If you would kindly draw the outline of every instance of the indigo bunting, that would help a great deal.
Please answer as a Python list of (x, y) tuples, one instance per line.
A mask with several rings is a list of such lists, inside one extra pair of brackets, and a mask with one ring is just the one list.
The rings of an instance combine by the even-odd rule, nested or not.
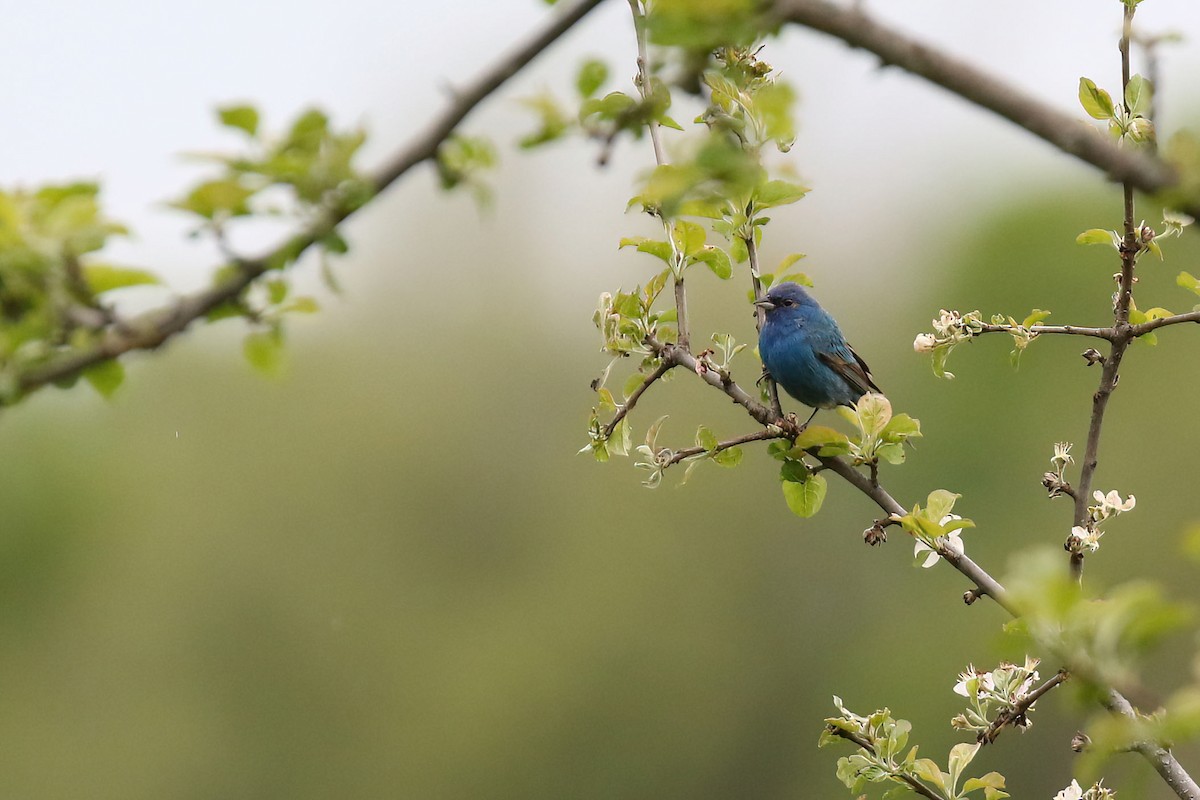
[(847, 343), (835, 320), (798, 283), (786, 282), (772, 287), (766, 296), (754, 304), (765, 309), (765, 322), (759, 335), (759, 352), (766, 371), (790, 396), (815, 410), (808, 421), (821, 409), (853, 404), (866, 392), (881, 392), (874, 382), (867, 365)]

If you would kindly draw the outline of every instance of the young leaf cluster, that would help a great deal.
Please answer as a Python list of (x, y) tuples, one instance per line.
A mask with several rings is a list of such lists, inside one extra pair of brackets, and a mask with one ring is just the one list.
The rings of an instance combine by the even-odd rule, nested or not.
[[(19, 397), (19, 373), (65, 352), (90, 345), (112, 321), (112, 313), (105, 303), (106, 293), (130, 286), (159, 283), (151, 272), (94, 261), (93, 254), (102, 249), (111, 237), (127, 234), (125, 227), (107, 218), (99, 203), (99, 185), (88, 182), (47, 185), (34, 190), (0, 190), (0, 402), (13, 402)], [(117, 365), (98, 368), (86, 377), (101, 393), (108, 395), (118, 386), (123, 373)]]
[[(230, 239), (230, 225), (253, 218), (289, 216), (318, 233), (316, 240), (322, 254), (322, 275), (333, 292), (339, 289), (326, 258), (348, 252), (348, 244), (336, 229), (336, 222), (368, 201), (373, 193), (371, 182), (355, 168), (354, 159), (366, 139), (363, 130), (339, 131), (333, 128), (327, 115), (316, 108), (302, 112), (281, 135), (267, 135), (261, 128), (259, 111), (250, 105), (221, 107), (217, 114), (222, 124), (239, 132), (244, 139), (242, 152), (231, 154), (207, 154), (198, 157), (221, 166), (223, 170), (195, 186), (171, 205), (200, 219), (197, 233), (212, 235), (232, 262), (214, 276), (217, 286), (234, 277), (246, 261), (234, 252)], [(310, 241), (301, 235), (275, 251), (264, 266), (273, 276), (207, 313), (208, 321), (240, 316), (255, 326), (243, 341), (243, 353), (249, 365), (265, 375), (278, 375), (283, 368), (284, 322), (286, 314), (315, 312), (318, 306), (313, 298), (292, 296), (289, 283), (279, 272), (291, 265)], [(445, 181), (445, 161), (439, 161)]]
[[(343, 132), (334, 130), (327, 115), (318, 109), (310, 109), (300, 114), (282, 136), (267, 136), (260, 130), (258, 111), (249, 105), (223, 107), (218, 112), (220, 122), (244, 135), (244, 150), (236, 154), (199, 154), (196, 158), (221, 165), (220, 173), (200, 183), (170, 205), (197, 216), (200, 222), (199, 230), (222, 237), (230, 220), (255, 215), (293, 215), (310, 222), (335, 209), (341, 211), (356, 209), (371, 198), (372, 186), (354, 167), (353, 160), (367, 137), (360, 129)], [(288, 204), (280, 207), (280, 197)], [(287, 264), (272, 265), (279, 269)]]
[(858, 715), (846, 709), (840, 697), (833, 700), (841, 715), (825, 719), (826, 726), (817, 745), (824, 747), (846, 739), (858, 745), (857, 753), (837, 759), (837, 776), (853, 794), (859, 795), (875, 783), (891, 787), (881, 796), (886, 800), (894, 800), (916, 794), (941, 800), (959, 800), (981, 791), (983, 800), (1000, 800), (1007, 797), (1004, 777), (996, 772), (964, 780), (966, 770), (980, 749), (978, 743), (960, 743), (951, 747), (945, 770), (931, 758), (918, 758), (918, 746), (907, 748), (912, 726), (907, 720), (894, 718), (888, 708), (877, 710), (867, 716)]

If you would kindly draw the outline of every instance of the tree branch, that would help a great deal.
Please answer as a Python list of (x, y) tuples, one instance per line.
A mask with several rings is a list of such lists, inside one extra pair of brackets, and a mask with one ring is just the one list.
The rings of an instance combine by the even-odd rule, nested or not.
[[(233, 275), (211, 288), (178, 298), (170, 307), (153, 310), (108, 329), (98, 343), (67, 353), (18, 375), (18, 387), (24, 395), (52, 382), (77, 375), (88, 367), (132, 351), (157, 348), (214, 309), (238, 297), (254, 281), (286, 257), (297, 258), (339, 224), (365, 206), (336, 203), (321, 219), (275, 248), (255, 258), (235, 260)], [(386, 189), (415, 166), (436, 156), (438, 149), (468, 114), (595, 8), (602, 0), (576, 0), (570, 3), (564, 2), (550, 20), (524, 44), (498, 60), (463, 89), (455, 93), (452, 103), (425, 130), (369, 176), (368, 180), (376, 195)]]
[[(864, 12), (858, 4), (842, 5), (825, 0), (772, 0), (768, 17), (770, 22), (792, 22), (841, 39), (851, 46), (873, 52), (887, 65), (894, 65), (944, 88), (970, 102), (993, 112), (1032, 133), (1060, 150), (1096, 167), (1118, 181), (1126, 181), (1141, 191), (1152, 193), (1177, 185), (1177, 177), (1171, 167), (1160, 159), (1131, 148), (1120, 148), (1082, 119), (1071, 116), (965, 61), (883, 23)], [(1182, 209), (1197, 217), (1200, 204), (1192, 202)]]
[[(1185, 769), (1175, 758), (1168, 749), (1155, 742), (1141, 741), (1133, 744), (1132, 749), (1146, 758), (1175, 794), (1183, 800), (1200, 800), (1200, 788)], [(1134, 720), (1139, 714), (1133, 707), (1120, 693), (1114, 690), (1109, 692), (1103, 703), (1108, 710)]]
[(733, 381), (728, 372), (709, 369), (700, 365), (695, 356), (682, 348), (651, 339), (646, 343), (668, 363), (684, 367), (696, 374), (708, 383), (724, 392), (736, 403), (746, 409), (753, 418), (765, 426), (774, 426), (793, 436), (798, 434), (799, 430), (795, 424), (787, 419), (775, 416), (771, 409), (763, 405)]
[(672, 455), (663, 468), (671, 466), (691, 457), (704, 454), (719, 452), (754, 441), (788, 438), (788, 434), (782, 431), (769, 428), (764, 429), (720, 442), (712, 450), (699, 446), (691, 447), (672, 452)]

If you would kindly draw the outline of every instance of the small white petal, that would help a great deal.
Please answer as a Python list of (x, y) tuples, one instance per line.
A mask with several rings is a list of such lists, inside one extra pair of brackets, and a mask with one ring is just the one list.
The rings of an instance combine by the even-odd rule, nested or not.
[(1054, 800), (1081, 800), (1083, 796), (1083, 792), (1082, 787), (1078, 784), (1077, 780), (1073, 779), (1070, 785), (1062, 790), (1055, 796)]
[(921, 333), (915, 339), (913, 345), (915, 351), (921, 353), (932, 352), (936, 347), (937, 342), (936, 338), (933, 334), (925, 333)]

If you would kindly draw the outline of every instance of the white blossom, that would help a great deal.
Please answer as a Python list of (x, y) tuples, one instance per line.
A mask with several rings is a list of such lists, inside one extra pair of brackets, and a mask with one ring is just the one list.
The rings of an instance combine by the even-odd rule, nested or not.
[[(960, 556), (966, 551), (961, 539), (961, 529), (957, 529), (943, 536), (938, 536), (934, 543)], [(928, 555), (921, 564), (922, 568), (930, 568), (936, 564), (940, 557), (937, 550), (919, 539), (914, 543), (914, 556), (918, 556), (927, 551)], [(944, 526), (953, 520), (961, 519), (960, 515), (950, 514), (942, 518), (940, 524)]]
[(1100, 530), (1079, 526), (1073, 526), (1068, 542), (1068, 549), (1074, 552), (1081, 552), (1085, 549), (1090, 552), (1095, 552), (1099, 546), (1099, 540), (1103, 534)]
[(1053, 464), (1065, 466), (1065, 465), (1073, 463), (1073, 457), (1069, 454), (1073, 443), (1065, 442), (1059, 442), (1054, 444), (1054, 455), (1051, 460)]
[(1082, 788), (1074, 778), (1070, 785), (1056, 794), (1054, 800), (1082, 800), (1084, 793)]
[(915, 352), (922, 353), (932, 352), (937, 346), (937, 339), (933, 334), (927, 333), (921, 333), (916, 336), (913, 345)]

